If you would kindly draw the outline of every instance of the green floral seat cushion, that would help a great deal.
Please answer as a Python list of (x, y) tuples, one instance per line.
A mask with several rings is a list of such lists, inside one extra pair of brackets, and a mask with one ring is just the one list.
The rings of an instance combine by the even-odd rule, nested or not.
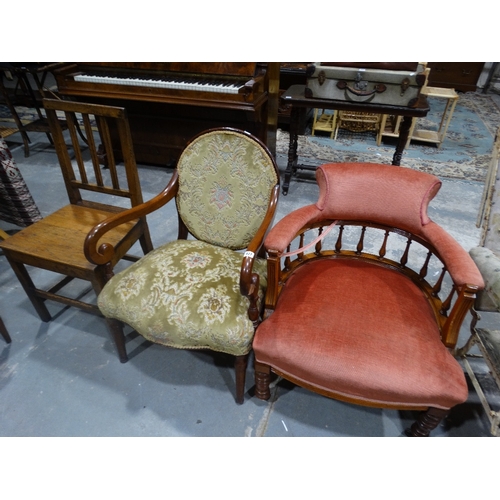
[[(234, 355), (242, 355), (250, 352), (254, 331), (253, 326), (247, 314), (249, 303), (248, 299), (241, 295), (239, 286), (242, 254), (238, 252), (199, 241), (187, 240), (178, 240), (157, 248), (123, 271), (115, 275), (105, 286), (98, 299), (98, 305), (104, 316), (120, 320), (128, 324), (148, 340), (168, 346), (182, 348), (206, 348)], [(266, 277), (267, 273), (265, 259), (256, 259), (253, 270), (260, 275), (260, 287), (259, 296), (262, 301), (267, 283)]]
[(198, 239), (229, 248), (236, 249), (246, 248), (262, 223), (268, 208), (271, 192), (278, 181), (277, 173), (271, 158), (260, 144), (248, 136), (229, 130), (222, 132), (220, 130), (207, 133), (190, 144), (183, 152), (177, 164), (177, 170), (179, 174), (179, 189), (176, 199), (179, 214), (191, 233)]
[(478, 294), (479, 309), (486, 310), (493, 308), (500, 311), (500, 255), (496, 254), (488, 248), (484, 247), (475, 247), (470, 250), (470, 254), (480, 271), (485, 283), (485, 287), (483, 291)]

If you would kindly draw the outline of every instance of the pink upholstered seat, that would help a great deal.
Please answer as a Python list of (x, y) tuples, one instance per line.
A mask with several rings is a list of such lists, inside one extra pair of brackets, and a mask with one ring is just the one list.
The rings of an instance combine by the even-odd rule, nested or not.
[(327, 396), (367, 406), (426, 410), (409, 431), (409, 435), (428, 435), (452, 407), (466, 401), (468, 393), (463, 370), (448, 350), (456, 344), (461, 323), (483, 282), (478, 270), (467, 252), (445, 231), (428, 217), (427, 206), (442, 185), (437, 177), (400, 167), (386, 165), (345, 163), (324, 165), (318, 168), (316, 175), (320, 190), (318, 202), (298, 209), (285, 217), (272, 229), (265, 241), (268, 258), (268, 282), (265, 319), (258, 328), (253, 343), (255, 356), (256, 396), (262, 399), (270, 398), (269, 380), (272, 371), (297, 384)]
[[(270, 364), (283, 374), (294, 377), (321, 390), (334, 393), (342, 399), (354, 397), (369, 403), (402, 407), (434, 407), (447, 409), (465, 401), (468, 393), (462, 369), (440, 340), (440, 334), (433, 311), (421, 291), (405, 276), (395, 271), (360, 261), (359, 260), (317, 260), (299, 269), (289, 280), (281, 295), (274, 313), (262, 323), (252, 345), (258, 362)], [(374, 295), (382, 299), (374, 304)]]

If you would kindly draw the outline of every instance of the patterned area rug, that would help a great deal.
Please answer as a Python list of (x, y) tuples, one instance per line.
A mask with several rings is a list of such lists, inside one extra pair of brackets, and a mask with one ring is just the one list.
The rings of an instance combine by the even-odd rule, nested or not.
[[(439, 177), (484, 181), (490, 161), (494, 136), (500, 125), (500, 110), (490, 96), (479, 93), (460, 93), (446, 137), (440, 148), (433, 144), (414, 141), (404, 151), (401, 165), (417, 170), (433, 173)], [(391, 163), (395, 148), (395, 139), (386, 139), (377, 147), (375, 132), (356, 133), (341, 129), (336, 140), (330, 139), (328, 135), (318, 132), (316, 136), (311, 136), (310, 127), (306, 131), (306, 135), (300, 136), (298, 150), (301, 162), (320, 165), (329, 162), (362, 162)], [(429, 98), (430, 111), (426, 117), (418, 120), (417, 128), (428, 130), (438, 130), (445, 104), (445, 99)], [(289, 133), (278, 129), (277, 142), (277, 154), (286, 157), (288, 152)], [(6, 106), (0, 105), (0, 127), (15, 127), (12, 116)], [(19, 107), (17, 111), (22, 121), (28, 123), (38, 118), (35, 111), (27, 108)], [(10, 135), (10, 131), (3, 136)]]
[[(490, 96), (477, 93), (461, 93), (445, 138), (440, 148), (433, 144), (414, 141), (404, 151), (401, 165), (417, 170), (428, 172), (440, 177), (480, 181), (484, 181), (490, 161), (494, 136), (500, 124), (500, 110)], [(318, 133), (311, 137), (309, 128), (304, 136), (299, 136), (298, 154), (300, 162), (314, 164), (351, 161), (362, 162), (391, 163), (395, 148), (395, 139), (386, 138), (377, 146), (375, 132), (355, 133), (341, 129), (336, 140), (329, 139), (329, 135)], [(427, 130), (438, 130), (445, 104), (443, 99), (429, 98), (430, 112), (425, 118), (419, 119), (417, 128)], [(277, 146), (277, 154), (287, 156), (289, 141), (289, 133), (278, 129)]]

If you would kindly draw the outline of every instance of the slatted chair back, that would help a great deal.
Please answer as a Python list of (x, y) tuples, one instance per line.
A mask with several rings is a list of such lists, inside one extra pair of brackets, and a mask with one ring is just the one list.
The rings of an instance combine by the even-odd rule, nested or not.
[[(42, 321), (51, 321), (52, 315), (46, 304), (48, 300), (79, 308), (99, 315), (95, 297), (87, 297), (89, 282), (97, 296), (110, 277), (110, 269), (122, 259), (135, 261), (139, 258), (129, 252), (137, 241), (145, 254), (154, 249), (145, 216), (139, 215), (121, 226), (108, 232), (105, 248), (114, 254), (108, 262), (94, 262), (88, 258), (85, 246), (86, 237), (96, 226), (129, 209), (133, 209), (143, 201), (126, 114), (123, 108), (45, 99), (44, 104), (70, 203), (47, 215), (0, 243), (6, 257)], [(63, 114), (69, 130), (64, 135), (57, 113)], [(51, 272), (43, 275), (29, 272), (28, 266)], [(119, 163), (123, 159), (124, 169)], [(119, 351), (122, 361), (124, 355)]]
[[(130, 206), (136, 206), (143, 201), (132, 143), (132, 139), (125, 108), (50, 99), (44, 99), (43, 103), (51, 129), (52, 134), (67, 192), (71, 204), (91, 206), (105, 199), (102, 195), (120, 197), (130, 200)], [(59, 119), (58, 115), (63, 114), (68, 126), (70, 140), (68, 144)], [(120, 166), (123, 162), (124, 170)]]

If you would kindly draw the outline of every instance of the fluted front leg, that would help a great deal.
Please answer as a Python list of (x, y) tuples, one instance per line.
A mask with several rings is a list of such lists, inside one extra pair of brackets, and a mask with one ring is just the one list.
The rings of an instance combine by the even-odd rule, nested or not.
[(255, 394), (257, 398), (264, 400), (268, 400), (271, 396), (269, 386), (271, 377), (270, 376), (271, 372), (269, 366), (261, 363), (255, 362)]

